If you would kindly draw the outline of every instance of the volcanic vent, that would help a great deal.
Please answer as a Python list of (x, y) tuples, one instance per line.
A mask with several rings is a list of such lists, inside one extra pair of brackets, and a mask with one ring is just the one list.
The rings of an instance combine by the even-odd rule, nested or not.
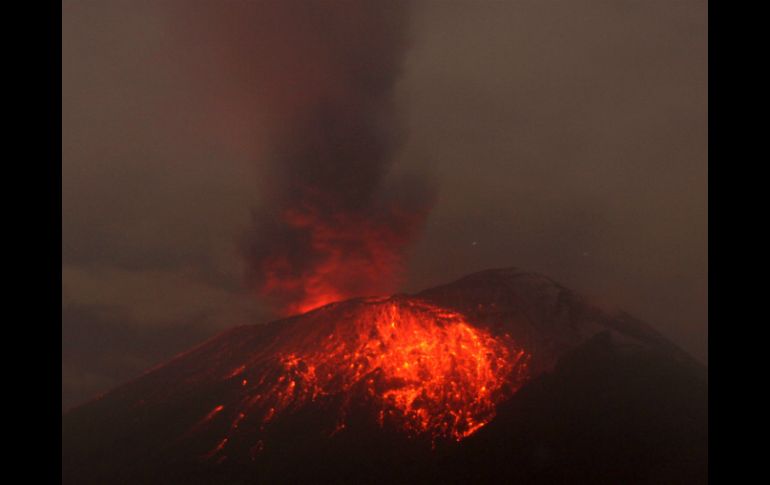
[[(543, 476), (543, 483), (581, 482), (581, 473), (595, 473), (597, 465), (591, 446), (604, 446), (599, 453), (616, 483), (632, 483), (683, 449), (692, 454), (692, 464), (702, 461), (704, 409), (700, 400), (704, 388), (701, 368), (650, 328), (626, 315), (607, 315), (549, 279), (512, 270), (496, 270), (476, 274), (418, 294), (348, 300), (267, 324), (235, 327), (105, 395), (66, 414), (63, 420), (63, 483), (439, 483), (532, 482), (531, 477), (550, 459), (551, 475)], [(659, 429), (651, 442), (649, 428)], [(682, 426), (693, 429), (681, 435)]]

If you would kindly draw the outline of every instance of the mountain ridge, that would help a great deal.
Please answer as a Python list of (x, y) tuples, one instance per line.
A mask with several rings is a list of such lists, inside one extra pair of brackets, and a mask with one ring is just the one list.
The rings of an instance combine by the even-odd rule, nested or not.
[[(701, 416), (687, 425), (707, 441), (707, 408), (701, 403), (707, 384), (707, 370), (648, 325), (624, 315), (610, 315), (548, 277), (511, 268), (483, 271), (410, 295), (346, 300), (265, 324), (232, 327), (94, 400), (70, 411), (63, 418), (63, 483), (95, 483), (106, 480), (113, 483), (150, 482), (156, 474), (176, 476), (188, 483), (318, 482), (339, 482), (340, 475), (371, 482), (451, 481), (454, 475), (484, 482), (529, 478), (536, 484), (542, 460), (529, 443), (571, 437), (579, 448), (587, 429), (604, 427), (603, 418), (581, 408), (574, 411), (586, 423), (574, 425), (583, 430), (577, 434), (561, 416), (572, 404), (551, 404), (562, 393), (582, 398), (574, 382), (598, 391), (596, 406), (632, 410), (640, 423), (665, 422), (664, 433), (676, 433), (685, 413)], [(450, 362), (453, 375), (471, 401), (448, 397), (445, 387), (410, 387), (407, 374), (365, 349), (396, 349), (387, 338), (406, 338), (395, 329), (402, 326), (425, 337), (439, 334), (458, 350), (471, 342), (479, 346), (479, 362), (489, 366), (484, 378), (492, 393), (482, 405), (478, 386)], [(669, 369), (677, 384), (665, 389), (671, 396), (673, 417), (637, 405), (640, 393), (666, 400), (654, 386), (654, 380), (671, 380), (657, 368)], [(526, 349), (526, 359), (519, 366), (519, 380), (497, 381), (499, 362), (508, 362), (515, 348)], [(487, 455), (518, 463), (518, 472), (469, 474), (479, 459), (486, 468), (495, 464), (480, 458)], [(457, 443), (425, 438), (424, 430), (464, 429), (474, 434)], [(575, 475), (559, 463), (542, 480), (551, 482), (591, 472), (582, 470)], [(431, 364), (439, 365), (445, 350), (418, 362), (424, 379), (430, 379)], [(512, 457), (489, 452), (496, 442), (507, 442), (519, 453)], [(638, 430), (639, 448), (659, 460), (644, 433)], [(309, 367), (328, 369), (332, 362), (341, 369), (325, 380)], [(522, 429), (539, 439), (519, 441), (508, 431)], [(606, 474), (634, 483), (634, 476), (611, 470)], [(291, 455), (303, 460), (308, 470), (294, 470)], [(387, 455), (373, 461), (373, 448), (390, 450)], [(702, 439), (691, 461), (703, 461)], [(698, 466), (677, 473), (698, 477)], [(620, 401), (601, 402), (606, 393), (619, 396)], [(529, 418), (543, 425), (541, 430), (530, 431)], [(604, 368), (608, 366), (628, 370), (628, 375)], [(563, 431), (554, 434), (553, 423), (562, 423)], [(410, 342), (410, 352), (427, 341)], [(382, 323), (360, 327), (362, 319)], [(371, 464), (350, 464), (352, 456)], [(397, 332), (388, 337), (388, 321)], [(692, 395), (682, 395), (679, 389), (692, 389)], [(477, 429), (474, 419), (484, 419)]]

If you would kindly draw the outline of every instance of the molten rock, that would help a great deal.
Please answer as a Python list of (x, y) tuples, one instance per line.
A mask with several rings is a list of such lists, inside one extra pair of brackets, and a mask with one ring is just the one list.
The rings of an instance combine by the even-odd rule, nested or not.
[(345, 428), (345, 414), (353, 398), (365, 397), (371, 404), (380, 425), (390, 424), (412, 435), (427, 435), (434, 439), (451, 438), (459, 440), (471, 434), (493, 418), (496, 403), (515, 392), (526, 379), (528, 357), (524, 350), (518, 349), (508, 336), (495, 337), (470, 325), (458, 314), (418, 300), (403, 298), (363, 300), (355, 304), (352, 312), (329, 318), (326, 311), (302, 320), (278, 339), (274, 345), (233, 370), (226, 378), (240, 378), (245, 392), (235, 419), (240, 422), (246, 416), (256, 414), (264, 424), (282, 414), (320, 400), (336, 399), (340, 401), (337, 429)]
[(608, 314), (545, 277), (507, 269), (482, 272), (416, 295), (348, 300), (264, 325), (235, 327), (63, 417), (63, 483), (466, 483), (610, 483), (699, 483), (705, 468), (707, 436), (707, 374), (702, 366), (646, 325), (624, 314)]

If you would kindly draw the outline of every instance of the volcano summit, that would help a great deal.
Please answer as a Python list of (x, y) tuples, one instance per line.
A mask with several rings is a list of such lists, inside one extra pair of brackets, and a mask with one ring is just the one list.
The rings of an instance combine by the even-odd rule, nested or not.
[(63, 419), (63, 483), (479, 483), (700, 483), (705, 481), (707, 433), (707, 370), (648, 326), (624, 314), (610, 315), (545, 277), (507, 269), (481, 272), (418, 294), (342, 301), (271, 323), (233, 328), (101, 397), (67, 413)]

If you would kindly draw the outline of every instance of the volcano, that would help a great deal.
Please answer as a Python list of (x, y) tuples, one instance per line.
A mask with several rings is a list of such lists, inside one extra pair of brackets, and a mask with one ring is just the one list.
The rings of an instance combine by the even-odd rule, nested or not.
[(649, 326), (624, 313), (609, 313), (546, 277), (511, 269), (484, 271), (417, 294), (341, 301), (271, 323), (234, 327), (63, 416), (63, 483), (272, 483), (706, 483), (708, 370)]

